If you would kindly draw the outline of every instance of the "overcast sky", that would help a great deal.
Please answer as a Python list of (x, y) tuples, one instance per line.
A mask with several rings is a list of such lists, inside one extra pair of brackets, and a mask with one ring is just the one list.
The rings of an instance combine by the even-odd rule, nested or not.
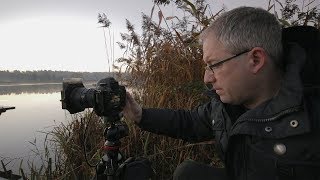
[[(119, 32), (125, 32), (125, 19), (129, 19), (138, 28), (141, 21), (141, 11), (149, 15), (153, 4), (152, 0), (47, 0), (0, 0), (0, 70), (57, 70), (80, 71), (108, 71), (108, 64), (106, 50), (104, 44), (104, 38), (103, 31), (97, 23), (97, 17), (98, 13), (106, 13), (111, 22), (111, 36), (115, 38), (114, 42), (119, 41)], [(210, 3), (214, 4), (213, 11), (218, 11), (224, 4), (228, 10), (243, 5), (266, 8), (268, 0), (211, 0)], [(172, 4), (164, 8), (165, 12), (164, 16), (170, 16), (175, 15), (176, 10)], [(115, 58), (120, 57), (121, 53), (117, 48), (117, 44), (114, 44), (115, 48)], [(107, 38), (109, 44), (112, 39)]]

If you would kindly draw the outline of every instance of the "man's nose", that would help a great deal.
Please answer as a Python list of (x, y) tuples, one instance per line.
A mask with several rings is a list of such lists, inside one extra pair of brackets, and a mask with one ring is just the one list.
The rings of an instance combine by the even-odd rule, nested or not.
[(208, 70), (206, 70), (204, 74), (204, 83), (206, 84), (211, 83), (213, 83), (217, 80), (216, 79), (213, 72)]

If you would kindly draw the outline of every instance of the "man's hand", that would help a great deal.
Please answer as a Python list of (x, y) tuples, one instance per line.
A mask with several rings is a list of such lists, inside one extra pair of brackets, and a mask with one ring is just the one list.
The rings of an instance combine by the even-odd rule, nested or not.
[(136, 102), (130, 94), (131, 93), (126, 92), (126, 104), (123, 110), (124, 117), (129, 120), (131, 120), (135, 122), (136, 123), (140, 123), (142, 116), (142, 109), (140, 105)]

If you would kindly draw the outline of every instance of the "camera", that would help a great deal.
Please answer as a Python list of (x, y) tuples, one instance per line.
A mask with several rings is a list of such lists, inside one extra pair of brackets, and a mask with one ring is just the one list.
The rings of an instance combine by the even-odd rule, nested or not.
[(111, 117), (115, 117), (119, 115), (125, 105), (126, 93), (125, 87), (118, 84), (118, 83), (113, 77), (110, 77), (99, 80), (97, 83), (96, 88), (85, 88), (82, 82), (81, 78), (69, 78), (63, 80), (63, 88), (61, 92), (61, 96), (62, 108), (68, 110), (72, 114), (83, 111), (86, 108), (93, 108), (95, 112), (98, 116)]

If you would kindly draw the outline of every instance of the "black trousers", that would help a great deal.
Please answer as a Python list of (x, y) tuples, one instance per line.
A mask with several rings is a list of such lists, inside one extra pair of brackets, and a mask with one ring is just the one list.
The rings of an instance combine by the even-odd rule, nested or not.
[(173, 180), (227, 180), (227, 176), (224, 168), (215, 168), (205, 164), (190, 160), (186, 160), (177, 167), (173, 175)]

